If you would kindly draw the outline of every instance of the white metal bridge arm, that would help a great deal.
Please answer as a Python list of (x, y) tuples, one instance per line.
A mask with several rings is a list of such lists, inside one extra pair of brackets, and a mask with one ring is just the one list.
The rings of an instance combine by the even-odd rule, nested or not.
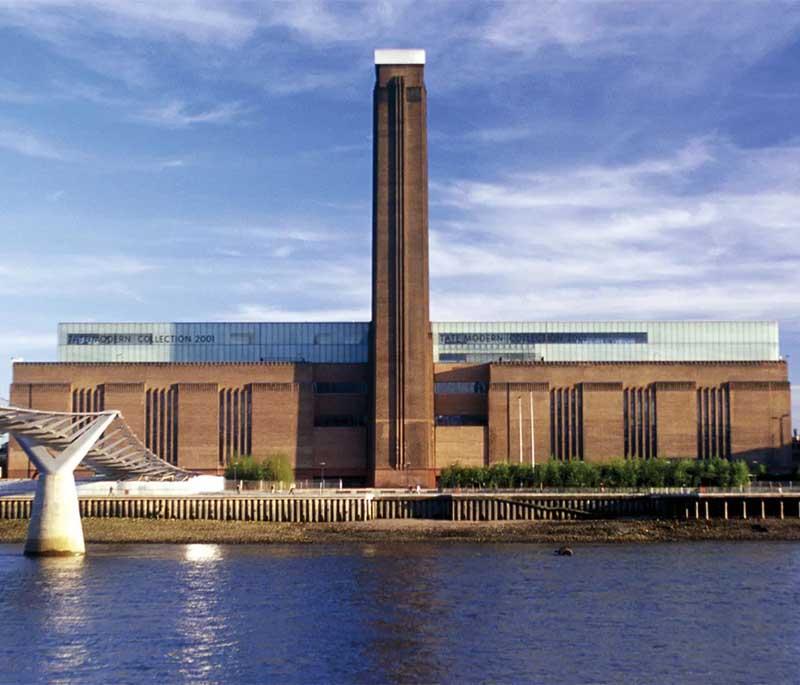
[(62, 468), (74, 471), (86, 455), (100, 438), (105, 430), (113, 421), (117, 416), (119, 412), (111, 412), (98, 418), (91, 425), (91, 427), (86, 430), (55, 459), (56, 469), (61, 470)]

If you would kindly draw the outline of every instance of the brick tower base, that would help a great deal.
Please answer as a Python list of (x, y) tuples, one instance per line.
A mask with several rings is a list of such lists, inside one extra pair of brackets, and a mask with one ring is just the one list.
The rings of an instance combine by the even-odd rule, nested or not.
[(407, 469), (403, 470), (387, 469), (377, 469), (374, 473), (374, 487), (379, 488), (404, 488), (420, 486), (423, 488), (436, 488), (436, 473), (434, 469)]

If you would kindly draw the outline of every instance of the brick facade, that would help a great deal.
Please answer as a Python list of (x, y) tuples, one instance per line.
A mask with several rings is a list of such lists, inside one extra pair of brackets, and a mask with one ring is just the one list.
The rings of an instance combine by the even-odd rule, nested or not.
[[(435, 470), (453, 464), (529, 463), (533, 436), (537, 464), (552, 457), (598, 462), (626, 457), (654, 456), (667, 457), (727, 456), (770, 464), (789, 463), (791, 446), (790, 392), (786, 362), (745, 363), (620, 363), (436, 365), (433, 381), (485, 383), (486, 393), (436, 394), (434, 415), (441, 418), (465, 416), (483, 419), (483, 425), (438, 425), (435, 430)], [(103, 364), (15, 363), (10, 399), (14, 405), (54, 411), (72, 411), (77, 394), (102, 397), (104, 409), (119, 409), (135, 433), (161, 455), (185, 467), (208, 473), (219, 473), (237, 450), (225, 450), (225, 435), (261, 459), (280, 453), (291, 461), (299, 478), (319, 478), (324, 462), (326, 476), (364, 483), (372, 481), (368, 434), (369, 393), (315, 393), (316, 384), (336, 382), (368, 387), (369, 365), (114, 363)], [(640, 390), (651, 398), (647, 423), (625, 411), (625, 398)], [(24, 477), (30, 473), (27, 459), (12, 441), (9, 452), (9, 476)], [(249, 393), (250, 409), (220, 413), (227, 392)], [(353, 417), (353, 425), (324, 425), (327, 418)], [(153, 401), (155, 390), (168, 398), (170, 389), (175, 400)]]

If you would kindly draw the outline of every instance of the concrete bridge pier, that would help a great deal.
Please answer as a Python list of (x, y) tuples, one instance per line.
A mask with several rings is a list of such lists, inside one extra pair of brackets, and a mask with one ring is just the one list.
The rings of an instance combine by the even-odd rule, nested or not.
[(79, 555), (85, 553), (85, 547), (74, 475), (74, 471), (116, 416), (117, 411), (102, 415), (87, 425), (59, 455), (53, 456), (48, 448), (38, 443), (30, 435), (14, 434), (15, 439), (38, 470), (39, 474), (24, 553), (30, 556), (45, 556)]
[(28, 556), (61, 555), (78, 555), (86, 553), (73, 470), (61, 473), (41, 473), (37, 484), (24, 552)]

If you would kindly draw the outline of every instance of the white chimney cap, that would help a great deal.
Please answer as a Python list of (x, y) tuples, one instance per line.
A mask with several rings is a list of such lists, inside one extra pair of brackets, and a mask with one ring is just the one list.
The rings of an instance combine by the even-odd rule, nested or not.
[(424, 65), (426, 57), (424, 49), (377, 49), (374, 51), (375, 65)]

